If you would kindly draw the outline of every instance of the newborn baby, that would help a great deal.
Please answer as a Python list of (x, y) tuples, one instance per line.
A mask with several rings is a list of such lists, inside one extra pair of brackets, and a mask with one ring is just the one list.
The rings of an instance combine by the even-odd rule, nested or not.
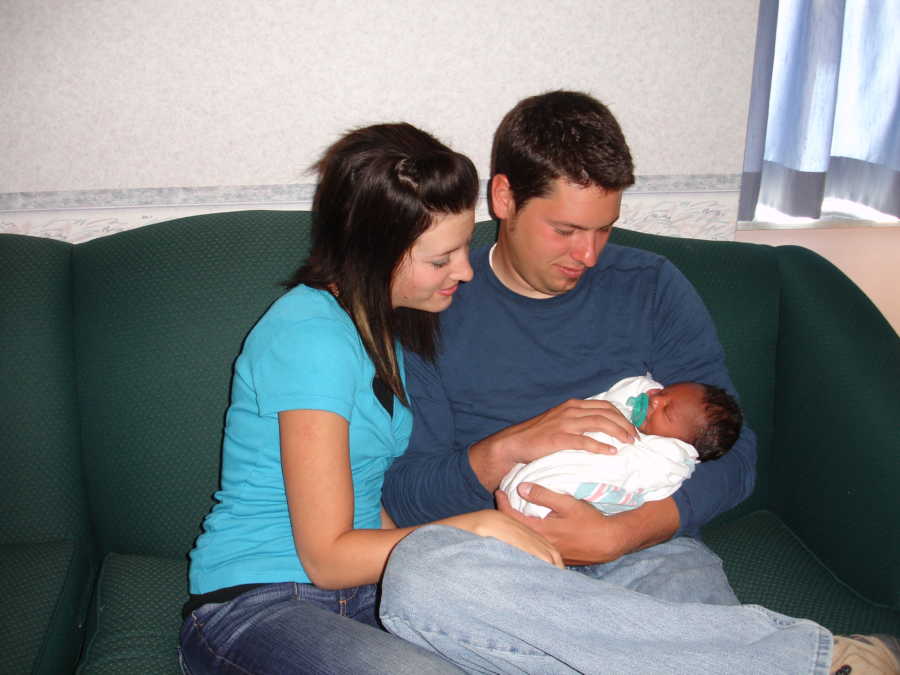
[(590, 399), (610, 401), (639, 429), (638, 437), (632, 444), (624, 444), (602, 432), (589, 432), (588, 436), (617, 448), (617, 455), (606, 455), (577, 450), (565, 450), (551, 454), (526, 464), (516, 464), (500, 483), (512, 506), (526, 515), (545, 517), (550, 509), (525, 501), (515, 489), (521, 482), (532, 482), (589, 502), (605, 514), (612, 514), (639, 507), (645, 502), (667, 498), (691, 475), (697, 462), (717, 459), (732, 447), (740, 432), (742, 414), (734, 398), (722, 389), (701, 383), (683, 382), (664, 387), (648, 375), (625, 378), (608, 390)]

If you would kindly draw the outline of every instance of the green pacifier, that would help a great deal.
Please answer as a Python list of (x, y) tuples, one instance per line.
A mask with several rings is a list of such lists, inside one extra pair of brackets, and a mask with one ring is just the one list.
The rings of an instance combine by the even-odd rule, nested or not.
[(644, 393), (627, 399), (626, 404), (632, 407), (631, 417), (630, 422), (639, 428), (643, 424), (647, 416), (649, 401), (649, 397), (647, 393)]

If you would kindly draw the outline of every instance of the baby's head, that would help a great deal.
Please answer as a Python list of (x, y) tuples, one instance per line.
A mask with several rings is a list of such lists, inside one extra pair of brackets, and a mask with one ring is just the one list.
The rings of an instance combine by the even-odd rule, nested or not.
[(649, 400), (646, 418), (639, 428), (643, 433), (677, 438), (694, 446), (698, 453), (700, 461), (712, 460), (722, 456), (733, 446), (739, 435), (743, 419), (742, 413), (735, 399), (721, 388), (705, 384), (690, 382), (683, 382), (647, 392)]

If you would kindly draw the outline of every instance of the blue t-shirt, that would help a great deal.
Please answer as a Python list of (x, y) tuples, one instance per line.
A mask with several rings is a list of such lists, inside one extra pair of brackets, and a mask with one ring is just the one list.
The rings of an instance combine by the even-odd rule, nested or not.
[[(310, 582), (297, 555), (291, 527), (281, 467), (278, 412), (295, 409), (327, 410), (343, 416), (349, 423), (349, 448), (354, 491), (354, 529), (379, 529), (382, 486), (385, 471), (407, 446), (412, 424), (410, 411), (394, 398), (393, 419), (379, 402), (373, 390), (374, 367), (349, 316), (328, 292), (298, 285), (276, 301), (252, 329), (236, 362), (223, 446), (221, 489), (214, 495), (217, 502), (204, 521), (203, 531), (190, 555), (190, 592), (200, 594), (239, 584), (286, 582)], [(403, 374), (403, 352), (398, 344), (397, 351)]]
[[(461, 286), (451, 306), (441, 314), (441, 349), (434, 365), (410, 354), (407, 361), (408, 391), (413, 406), (414, 426), (408, 450), (390, 469), (384, 487), (384, 505), (399, 526), (412, 525), (482, 508), (493, 508), (493, 496), (484, 489), (469, 464), (468, 447), (503, 428), (536, 416), (570, 398), (582, 399), (606, 390), (621, 378), (648, 371), (662, 384), (693, 380), (718, 386), (734, 393), (715, 328), (706, 307), (689, 281), (664, 257), (638, 249), (608, 244), (596, 266), (587, 270), (575, 288), (565, 294), (543, 299), (527, 298), (505, 288), (490, 268), (487, 247), (472, 253), (474, 280)], [(679, 509), (682, 534), (696, 535), (703, 524), (747, 497), (754, 487), (756, 454), (754, 434), (745, 426), (734, 448), (719, 460), (702, 463), (674, 496)]]

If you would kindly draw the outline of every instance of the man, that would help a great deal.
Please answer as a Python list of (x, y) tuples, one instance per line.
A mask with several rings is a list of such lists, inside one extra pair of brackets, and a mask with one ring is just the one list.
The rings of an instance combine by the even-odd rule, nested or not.
[[(634, 182), (630, 152), (616, 120), (602, 104), (580, 93), (555, 92), (522, 101), (502, 122), (495, 136), (490, 194), (492, 210), (501, 223), (496, 247), (473, 254), (474, 281), (459, 290), (456, 302), (442, 318), (442, 354), (435, 365), (410, 357), (407, 369), (416, 426), (407, 453), (392, 466), (385, 488), (386, 505), (398, 524), (414, 524), (493, 505), (495, 489), (511, 466), (563, 449), (612, 451), (582, 433), (600, 430), (627, 442), (635, 429), (609, 403), (583, 400), (624, 377), (649, 372), (660, 382), (703, 381), (733, 391), (712, 321), (694, 288), (668, 261), (648, 253), (606, 244), (620, 210), (622, 191)], [(747, 429), (727, 458), (701, 466), (675, 497), (609, 518), (583, 502), (533, 486), (527, 500), (552, 508), (554, 515), (546, 520), (522, 519), (556, 545), (569, 564), (605, 563), (681, 534), (696, 535), (702, 525), (751, 494), (755, 476), (755, 437)], [(735, 602), (727, 588), (716, 592), (723, 602)], [(500, 496), (499, 508), (518, 518)]]
[[(604, 659), (606, 670), (618, 673), (610, 654), (624, 655), (623, 668), (640, 653), (647, 671), (676, 663), (719, 672), (736, 672), (751, 657), (779, 672), (830, 662), (831, 634), (815, 624), (739, 608), (716, 556), (694, 537), (706, 522), (745, 499), (754, 490), (756, 438), (746, 426), (730, 454), (702, 465), (674, 496), (610, 517), (583, 502), (527, 483), (518, 488), (524, 499), (552, 509), (547, 519), (528, 518), (511, 509), (498, 484), (511, 467), (566, 448), (611, 453), (610, 448), (582, 434), (599, 430), (627, 442), (635, 430), (610, 403), (584, 400), (624, 377), (648, 373), (663, 384), (696, 380), (734, 391), (710, 316), (695, 290), (670, 262), (654, 254), (606, 243), (619, 214), (623, 190), (634, 183), (631, 155), (617, 121), (603, 105), (583, 93), (556, 91), (523, 100), (503, 119), (494, 137), (490, 205), (500, 224), (497, 245), (472, 253), (473, 281), (460, 288), (453, 306), (441, 316), (441, 350), (435, 364), (408, 355), (407, 380), (415, 418), (409, 449), (390, 469), (384, 487), (384, 504), (398, 526), (412, 525), (483, 508), (496, 507), (546, 537), (581, 574), (559, 571), (499, 543), (444, 528), (422, 528), (397, 546), (385, 574), (382, 619), (394, 633), (437, 651), (468, 670), (544, 672), (591, 670), (592, 658)], [(605, 626), (590, 630), (587, 649), (576, 630), (593, 618)], [(522, 616), (510, 597), (532, 609)], [(537, 619), (547, 610), (552, 620)], [(663, 644), (648, 643), (661, 635)]]

